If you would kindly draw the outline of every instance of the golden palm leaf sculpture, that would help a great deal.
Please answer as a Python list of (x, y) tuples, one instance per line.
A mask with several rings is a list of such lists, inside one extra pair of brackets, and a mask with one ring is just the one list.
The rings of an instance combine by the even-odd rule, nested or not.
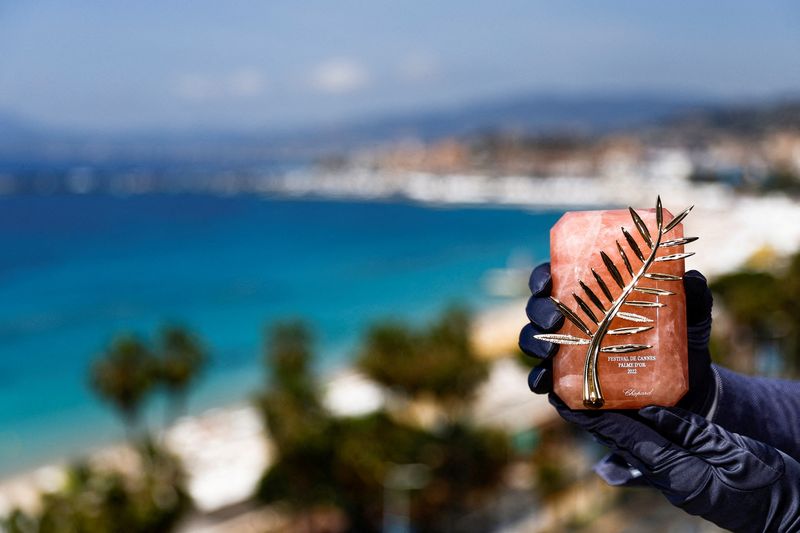
[[(611, 304), (607, 309), (596, 294), (583, 282), (579, 281), (581, 289), (587, 298), (603, 315), (598, 317), (583, 298), (573, 292), (573, 297), (577, 305), (593, 323), (593, 329), (567, 305), (553, 297), (551, 299), (566, 318), (574, 324), (585, 337), (561, 334), (544, 334), (534, 335), (538, 339), (557, 344), (588, 345), (584, 366), (583, 381), (583, 405), (594, 410), (603, 406), (604, 400), (598, 377), (597, 366), (599, 352), (618, 354), (635, 352), (648, 349), (653, 346), (634, 342), (601, 346), (606, 335), (619, 336), (634, 336), (653, 328), (652, 319), (637, 313), (621, 310), (625, 307), (636, 308), (666, 307), (665, 302), (636, 300), (635, 293), (669, 297), (675, 292), (644, 286), (645, 280), (677, 282), (682, 280), (681, 276), (650, 271), (657, 263), (680, 260), (690, 256), (695, 252), (677, 253), (656, 257), (659, 249), (679, 246), (696, 241), (698, 237), (684, 237), (663, 241), (664, 236), (688, 215), (693, 206), (686, 209), (665, 225), (663, 221), (663, 211), (660, 196), (656, 202), (656, 231), (652, 234), (642, 219), (633, 208), (629, 208), (633, 225), (643, 239), (645, 246), (643, 251), (626, 228), (621, 228), (622, 236), (636, 257), (629, 257), (617, 240), (615, 246), (622, 262), (631, 279), (626, 284), (618, 267), (605, 251), (600, 252), (603, 263), (620, 292), (614, 297), (612, 290), (599, 274), (592, 268), (592, 274), (604, 296)], [(609, 329), (612, 320), (616, 317), (638, 325)]]

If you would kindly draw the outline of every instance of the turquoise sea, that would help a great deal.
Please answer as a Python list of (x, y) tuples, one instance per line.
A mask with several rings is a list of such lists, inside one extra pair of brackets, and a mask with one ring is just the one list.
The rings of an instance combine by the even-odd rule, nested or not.
[(561, 212), (533, 213), (502, 208), (426, 207), (407, 203), (269, 199), (250, 196), (174, 195), (65, 195), (0, 196), (0, 474), (15, 472), (47, 460), (74, 455), (122, 437), (123, 431), (111, 411), (91, 394), (86, 383), (87, 367), (116, 332), (130, 331), (149, 337), (166, 321), (183, 323), (198, 332), (211, 350), (212, 364), (189, 403), (194, 413), (215, 405), (246, 401), (264, 378), (260, 360), (264, 326), (282, 318), (304, 317), (313, 327), (322, 370), (344, 365), (352, 356), (358, 337), (369, 323), (382, 317), (421, 322), (451, 302), (464, 302), (476, 310), (496, 301), (485, 292), (482, 280), (488, 269), (505, 267), (510, 256), (525, 256), (533, 263), (548, 257), (547, 232)]

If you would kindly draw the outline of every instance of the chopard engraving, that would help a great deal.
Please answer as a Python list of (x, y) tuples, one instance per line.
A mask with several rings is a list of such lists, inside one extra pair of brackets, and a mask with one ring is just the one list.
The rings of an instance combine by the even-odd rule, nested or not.
[(633, 388), (624, 390), (624, 395), (627, 397), (637, 397), (648, 396), (652, 395), (653, 391), (652, 389), (647, 391), (643, 391)]

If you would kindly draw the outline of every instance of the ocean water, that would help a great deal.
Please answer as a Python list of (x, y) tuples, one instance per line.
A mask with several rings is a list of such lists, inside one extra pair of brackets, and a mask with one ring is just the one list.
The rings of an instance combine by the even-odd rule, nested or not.
[[(270, 199), (249, 196), (159, 195), (117, 197), (104, 194), (0, 197), (0, 474), (17, 471), (44, 461), (78, 454), (123, 437), (122, 429), (110, 409), (93, 396), (87, 385), (87, 367), (117, 332), (133, 332), (148, 338), (165, 322), (184, 323), (204, 338), (213, 361), (189, 403), (194, 413), (215, 405), (246, 401), (265, 378), (261, 363), (264, 326), (283, 318), (303, 318), (314, 328), (319, 365), (326, 371), (345, 364), (354, 354), (360, 333), (374, 320), (388, 317), (420, 323), (454, 301), (479, 309), (496, 300), (484, 291), (482, 280), (489, 269), (505, 267), (510, 256), (527, 256), (532, 264), (548, 256), (548, 230), (561, 212), (533, 213), (501, 208), (426, 207), (405, 203)], [(158, 406), (151, 406), (150, 425), (160, 424)]]

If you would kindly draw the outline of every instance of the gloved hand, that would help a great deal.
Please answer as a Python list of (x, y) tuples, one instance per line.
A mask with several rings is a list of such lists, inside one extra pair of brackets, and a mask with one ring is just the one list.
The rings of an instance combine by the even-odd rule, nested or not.
[[(710, 362), (708, 343), (710, 337), (712, 297), (704, 276), (696, 271), (689, 271), (683, 276), (686, 298), (688, 354), (689, 390), (678, 406), (707, 417), (715, 403), (718, 384)], [(520, 332), (519, 345), (523, 352), (543, 361), (529, 373), (529, 386), (533, 392), (540, 394), (552, 392), (552, 360), (558, 351), (559, 345), (533, 338), (536, 334), (557, 332), (563, 325), (564, 317), (549, 298), (552, 287), (549, 263), (542, 263), (531, 272), (529, 285), (532, 295), (527, 304), (526, 312), (530, 321)], [(618, 455), (610, 453), (595, 465), (594, 470), (609, 484), (630, 486), (645, 484), (639, 472)]]
[(724, 528), (739, 532), (800, 532), (800, 463), (775, 448), (763, 443), (726, 430), (691, 412), (678, 408), (645, 407), (634, 414), (617, 411), (572, 411), (552, 393), (550, 399), (563, 418), (589, 431), (640, 471), (645, 479), (664, 494), (671, 503), (691, 514), (701, 516)]
[[(689, 377), (689, 391), (678, 405), (706, 417), (714, 402), (717, 384), (712, 370), (708, 345), (711, 328), (711, 311), (713, 300), (704, 276), (697, 271), (693, 270), (685, 273), (683, 282), (686, 296)], [(552, 391), (552, 359), (558, 351), (559, 345), (533, 338), (535, 334), (556, 332), (563, 326), (564, 318), (549, 298), (552, 287), (549, 263), (543, 263), (536, 267), (530, 275), (529, 285), (532, 295), (528, 302), (526, 310), (530, 323), (523, 327), (520, 334), (519, 345), (524, 353), (543, 360), (541, 364), (533, 369), (529, 376), (529, 385), (532, 391), (539, 394), (544, 394)]]

